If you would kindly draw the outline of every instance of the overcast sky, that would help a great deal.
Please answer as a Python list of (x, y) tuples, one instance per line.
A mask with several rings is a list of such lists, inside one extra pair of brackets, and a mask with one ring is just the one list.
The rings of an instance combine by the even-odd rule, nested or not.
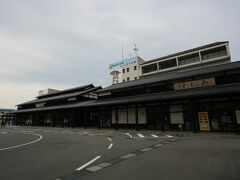
[(0, 0), (0, 108), (15, 108), (16, 104), (33, 99), (37, 94), (38, 90), (48, 88), (62, 89), (91, 83), (105, 87), (109, 84), (108, 73), (108, 65), (121, 59), (121, 46), (124, 45), (124, 53), (127, 57), (136, 42), (140, 55), (143, 59), (148, 60), (216, 41), (230, 41), (230, 50), (232, 57), (232, 61), (240, 60), (240, 0), (170, 0), (166, 1), (156, 0), (133, 1), (127, 0), (67, 0)]

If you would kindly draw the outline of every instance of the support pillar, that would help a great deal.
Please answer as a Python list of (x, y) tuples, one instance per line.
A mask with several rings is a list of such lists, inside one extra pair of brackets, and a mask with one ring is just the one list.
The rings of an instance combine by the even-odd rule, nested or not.
[(135, 108), (135, 113), (136, 127), (136, 131), (139, 131), (139, 123), (138, 119), (139, 121), (138, 116), (138, 105), (136, 105)]
[(116, 106), (115, 111), (115, 129), (118, 130), (118, 120), (119, 122), (118, 115), (118, 108)]
[(101, 129), (102, 123), (101, 124), (102, 118), (100, 115), (102, 115), (100, 112), (99, 108), (97, 108), (97, 119), (98, 125), (98, 129)]
[(87, 116), (88, 112), (87, 109), (84, 109), (83, 112), (83, 119), (84, 129), (88, 128), (87, 127)]
[(197, 113), (197, 108), (196, 101), (197, 100), (193, 99), (191, 101), (190, 99), (191, 112), (192, 110), (191, 114), (192, 128), (192, 132), (195, 133), (197, 132), (197, 118), (198, 120)]

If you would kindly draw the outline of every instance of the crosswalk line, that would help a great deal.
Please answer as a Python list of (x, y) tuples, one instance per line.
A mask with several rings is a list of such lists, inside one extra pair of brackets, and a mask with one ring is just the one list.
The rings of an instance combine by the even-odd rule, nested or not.
[(175, 136), (167, 135), (166, 136), (166, 137), (173, 138)]
[(146, 137), (144, 136), (143, 135), (139, 133), (140, 134), (136, 134), (141, 138), (142, 138)]
[(154, 135), (156, 134), (151, 134), (151, 136), (155, 138), (160, 137), (156, 135)]
[(129, 133), (124, 133), (127, 135), (131, 138), (133, 138), (133, 136)]

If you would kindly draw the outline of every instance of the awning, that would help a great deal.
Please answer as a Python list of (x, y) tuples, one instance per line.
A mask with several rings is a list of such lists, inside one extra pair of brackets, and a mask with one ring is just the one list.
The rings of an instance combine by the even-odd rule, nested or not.
[(180, 90), (167, 92), (144, 94), (134, 96), (115, 98), (103, 99), (95, 100), (91, 100), (68, 105), (51, 106), (51, 107), (36, 108), (20, 110), (11, 113), (22, 113), (26, 112), (43, 111), (54, 110), (65, 109), (85, 107), (92, 107), (105, 106), (116, 105), (131, 104), (149, 102), (163, 101), (167, 101), (183, 99), (200, 98), (207, 97), (220, 96), (227, 96), (236, 94), (240, 94), (240, 83), (235, 83), (237, 84), (232, 84), (213, 86), (197, 88)]
[(73, 108), (84, 107), (88, 104), (93, 102), (94, 101), (96, 100), (89, 100), (91, 101), (86, 101), (73, 104), (63, 105), (54, 106), (39, 108), (34, 108), (28, 109), (18, 110), (10, 113), (13, 114), (18, 113), (33, 112), (44, 111), (55, 110), (68, 109)]

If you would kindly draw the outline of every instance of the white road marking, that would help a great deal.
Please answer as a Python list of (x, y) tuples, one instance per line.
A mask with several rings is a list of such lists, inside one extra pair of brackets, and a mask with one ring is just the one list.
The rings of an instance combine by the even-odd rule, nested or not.
[(86, 169), (92, 172), (95, 172), (103, 168), (104, 167), (97, 166), (93, 166), (89, 168)]
[(151, 136), (155, 138), (160, 137), (156, 135), (154, 135), (156, 134), (151, 134)]
[(98, 159), (102, 157), (100, 156), (98, 156), (96, 157), (90, 161), (80, 167), (76, 169), (77, 171), (81, 170), (89, 165)]
[(140, 138), (143, 138), (146, 137), (141, 134), (137, 134)]
[(173, 138), (175, 136), (167, 135), (166, 136), (166, 137)]
[(105, 133), (92, 134), (87, 134), (91, 136), (96, 136), (101, 135), (110, 134), (112, 132), (107, 132)]
[(132, 138), (134, 137), (130, 134), (128, 133), (124, 133), (127, 135), (131, 138)]
[(140, 150), (144, 152), (151, 150), (153, 148), (145, 148), (143, 149)]
[(108, 137), (107, 139), (110, 141), (112, 141), (112, 139)]
[(3, 134), (7, 134), (7, 132), (2, 132)]
[(120, 157), (123, 159), (128, 159), (137, 155), (133, 153), (129, 153), (131, 154), (128, 154), (124, 156)]
[(104, 163), (101, 163), (97, 165), (96, 166), (105, 168), (106, 167), (111, 165), (111, 163), (106, 162), (102, 162)]
[(109, 149), (111, 149), (113, 145), (113, 143), (111, 143), (108, 148)]
[(29, 134), (38, 136), (40, 137), (36, 140), (26, 143), (18, 145), (5, 148), (1, 148), (0, 151), (6, 150), (13, 149), (24, 146), (35, 143), (39, 141), (43, 138), (42, 135), (38, 134), (28, 133), (25, 134)]

